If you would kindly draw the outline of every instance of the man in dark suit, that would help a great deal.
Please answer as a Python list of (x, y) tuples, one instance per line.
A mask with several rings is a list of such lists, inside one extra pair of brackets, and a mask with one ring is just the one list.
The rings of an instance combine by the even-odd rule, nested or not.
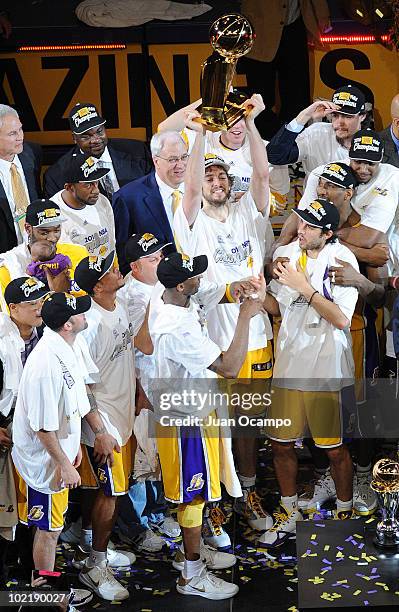
[(384, 145), (384, 151), (383, 162), (399, 167), (399, 94), (396, 94), (392, 100), (391, 105), (391, 113), (392, 121), (391, 125), (386, 128), (379, 133)]
[(162, 243), (174, 242), (172, 227), (173, 221), (173, 215), (182, 198), (183, 192), (183, 182), (188, 159), (187, 146), (179, 132), (166, 131), (152, 136), (150, 145), (155, 171), (126, 185), (114, 194), (113, 201), (117, 255), (121, 271), (125, 274), (129, 271), (129, 265), (125, 258), (124, 247), (131, 234), (152, 232)]
[(138, 140), (120, 139), (108, 140), (105, 128), (106, 120), (101, 117), (96, 107), (91, 103), (79, 103), (73, 107), (69, 114), (69, 121), (74, 141), (76, 146), (65, 154), (44, 173), (44, 194), (48, 198), (64, 188), (66, 171), (69, 167), (73, 154), (81, 152), (96, 159), (98, 167), (106, 167), (110, 171), (100, 184), (100, 190), (111, 202), (113, 193), (127, 183), (148, 173), (152, 167), (151, 159), (146, 144)]
[(0, 103), (0, 253), (7, 251), (21, 243), (23, 239), (23, 231), (26, 208), (30, 201), (37, 200), (41, 196), (40, 179), (41, 157), (41, 146), (24, 143), (24, 135), (17, 111), (9, 106)]

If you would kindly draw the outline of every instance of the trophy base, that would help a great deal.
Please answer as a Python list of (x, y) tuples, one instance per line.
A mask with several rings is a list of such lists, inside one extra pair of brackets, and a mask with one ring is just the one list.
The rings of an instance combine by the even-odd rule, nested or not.
[(399, 551), (399, 533), (386, 534), (380, 534), (377, 532), (374, 537), (373, 542), (375, 546), (381, 550), (387, 549), (391, 552)]
[(207, 130), (215, 132), (229, 129), (246, 116), (250, 111), (252, 107), (243, 108), (243, 104), (247, 99), (245, 95), (236, 91), (231, 91), (228, 96), (224, 108), (199, 106), (197, 110), (201, 113), (201, 117), (194, 120), (204, 124)]

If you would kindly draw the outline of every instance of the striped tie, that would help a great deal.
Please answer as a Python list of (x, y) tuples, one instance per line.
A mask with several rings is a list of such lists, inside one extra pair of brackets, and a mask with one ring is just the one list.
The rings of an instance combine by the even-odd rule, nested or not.
[[(172, 212), (173, 218), (174, 216), (176, 211), (179, 206), (180, 206), (181, 202), (181, 194), (179, 190), (175, 190), (172, 194), (172, 207), (171, 205)], [(177, 251), (179, 252), (183, 252), (183, 251), (176, 235), (174, 231), (173, 233), (174, 239)]]
[(17, 167), (15, 163), (11, 163), (10, 169), (11, 175), (11, 183), (12, 189), (13, 199), (15, 206), (15, 219), (18, 223), (22, 237), (24, 234), (26, 211), (27, 207), (29, 203), (23, 182)]

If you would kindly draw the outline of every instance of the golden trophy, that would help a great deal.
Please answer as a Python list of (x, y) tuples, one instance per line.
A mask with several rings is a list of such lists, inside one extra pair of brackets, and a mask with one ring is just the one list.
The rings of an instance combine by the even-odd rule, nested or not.
[(397, 548), (399, 544), (399, 524), (396, 517), (399, 505), (399, 462), (392, 459), (381, 459), (374, 465), (373, 472), (373, 479), (371, 483), (371, 488), (376, 492), (382, 516), (382, 520), (377, 525), (374, 543), (381, 548)]
[(211, 56), (207, 58), (202, 65), (200, 86), (202, 102), (201, 106), (197, 109), (201, 114), (199, 121), (205, 125), (207, 130), (214, 131), (227, 130), (244, 117), (248, 111), (242, 107), (247, 98), (243, 93), (236, 91), (231, 91), (237, 60), (248, 53), (251, 49), (255, 36), (250, 22), (244, 17), (238, 14), (227, 14), (217, 19), (210, 28), (210, 42), (214, 50)]

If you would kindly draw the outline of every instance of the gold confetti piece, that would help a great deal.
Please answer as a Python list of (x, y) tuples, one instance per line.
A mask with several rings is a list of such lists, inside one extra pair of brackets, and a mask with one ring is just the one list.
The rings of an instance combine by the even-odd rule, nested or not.
[(360, 594), (361, 593), (361, 589), (360, 591), (359, 589), (354, 592), (353, 593), (354, 596), (356, 596)]
[(329, 571), (330, 570), (324, 570), (320, 572), (320, 575), (323, 575)]
[(141, 609), (141, 612), (152, 612), (152, 609)]
[(369, 518), (366, 522), (365, 520), (365, 524), (367, 524), (372, 522), (376, 519), (372, 518)]
[(349, 555), (349, 556), (348, 558), (355, 561), (359, 561), (359, 557), (357, 557)]
[(358, 539), (364, 539), (362, 535), (358, 534), (354, 534), (354, 537)]
[(373, 556), (370, 555), (369, 558), (374, 561), (377, 561), (377, 558)]
[(344, 584), (348, 582), (348, 580), (347, 579), (343, 579), (343, 580), (336, 581), (337, 584)]
[(111, 605), (121, 605), (122, 602), (120, 601), (111, 601)]
[(241, 576), (240, 579), (241, 580), (244, 582), (247, 582), (251, 580), (251, 578), (246, 576)]
[(384, 587), (386, 586), (386, 583), (379, 582), (375, 582), (376, 585)]
[(242, 570), (244, 569), (242, 565), (240, 565), (239, 568), (240, 571), (244, 571)]
[(325, 551), (329, 551), (330, 547), (330, 545), (325, 545), (323, 550)]
[(312, 540), (316, 540), (317, 536), (317, 534), (313, 533), (315, 534), (312, 534), (310, 539)]
[(288, 608), (288, 612), (298, 612), (298, 609), (294, 606), (290, 606), (292, 607)]
[(370, 581), (371, 578), (369, 576), (363, 575), (362, 578), (368, 581)]
[(337, 558), (341, 558), (345, 556), (344, 555), (340, 550), (336, 555)]

